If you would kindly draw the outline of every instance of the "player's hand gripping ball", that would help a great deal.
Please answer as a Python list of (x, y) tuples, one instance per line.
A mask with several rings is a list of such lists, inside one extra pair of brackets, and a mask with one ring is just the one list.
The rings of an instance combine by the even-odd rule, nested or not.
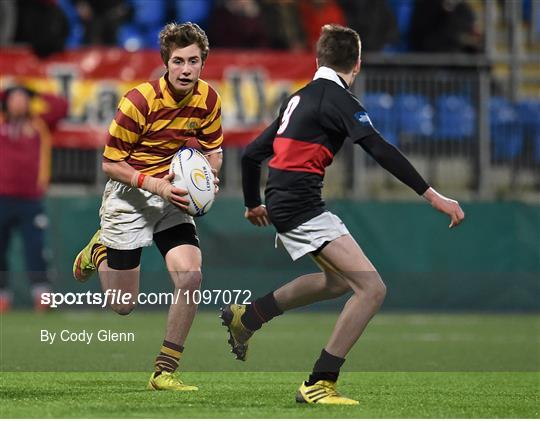
[(170, 167), (169, 172), (175, 174), (172, 184), (176, 187), (185, 189), (189, 192), (186, 197), (189, 201), (188, 210), (187, 212), (191, 215), (197, 217), (205, 215), (210, 209), (215, 199), (215, 194), (214, 177), (211, 166), (202, 153), (195, 149), (187, 147), (184, 147), (177, 152), (173, 158)]

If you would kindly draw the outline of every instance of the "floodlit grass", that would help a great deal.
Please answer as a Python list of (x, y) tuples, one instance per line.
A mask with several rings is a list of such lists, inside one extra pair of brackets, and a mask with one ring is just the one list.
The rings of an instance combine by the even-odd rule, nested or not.
[[(327, 407), (300, 405), (294, 402), (295, 390), (309, 372), (335, 321), (337, 314), (296, 312), (278, 318), (254, 336), (248, 362), (235, 361), (227, 348), (225, 332), (214, 312), (200, 312), (188, 341), (181, 366), (183, 381), (200, 387), (198, 392), (155, 392), (145, 390), (154, 359), (163, 338), (165, 312), (139, 312), (122, 318), (106, 311), (58, 311), (42, 315), (26, 312), (13, 312), (1, 317), (1, 379), (0, 416), (4, 418), (70, 417), (93, 418), (392, 418), (538, 418), (540, 386), (540, 327), (538, 315), (418, 314), (381, 314), (376, 317), (347, 360), (340, 378), (339, 391), (360, 401), (359, 407)], [(41, 329), (59, 333), (63, 330), (94, 333), (93, 343), (41, 343)], [(136, 341), (128, 343), (99, 342), (94, 338), (99, 329), (134, 332)]]
[(224, 372), (184, 373), (183, 380), (200, 387), (199, 392), (156, 392), (144, 390), (150, 373), (65, 372), (61, 373), (3, 373), (1, 417), (15, 418), (54, 417), (85, 418), (346, 418), (434, 418), (538, 418), (538, 374), (534, 373), (345, 373), (340, 381), (342, 392), (361, 401), (358, 407), (325, 407), (296, 404), (294, 400), (295, 390), (304, 377), (303, 373), (272, 372), (230, 373)]

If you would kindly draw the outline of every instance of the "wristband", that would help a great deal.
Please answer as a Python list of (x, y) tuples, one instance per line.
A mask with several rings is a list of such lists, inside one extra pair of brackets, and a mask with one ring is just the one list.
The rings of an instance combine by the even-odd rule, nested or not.
[(137, 186), (138, 188), (142, 188), (144, 181), (144, 180), (146, 177), (146, 175), (141, 173), (140, 172), (137, 178)]
[(146, 177), (146, 175), (141, 173), (137, 171), (133, 173), (133, 174), (130, 181), (130, 185), (133, 187), (142, 188), (143, 186), (144, 181)]

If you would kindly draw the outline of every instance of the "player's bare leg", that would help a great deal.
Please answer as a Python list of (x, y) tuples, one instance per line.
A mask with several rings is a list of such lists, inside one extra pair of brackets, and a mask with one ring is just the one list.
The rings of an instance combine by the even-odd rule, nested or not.
[[(98, 272), (104, 297), (105, 303), (107, 305), (116, 312), (123, 315), (127, 315), (135, 308), (139, 289), (139, 277), (140, 267), (138, 266), (132, 269), (124, 270), (118, 270), (112, 269), (108, 266), (107, 257), (107, 248), (100, 241), (101, 230), (98, 229), (94, 234), (86, 246), (79, 252), (74, 261), (73, 266), (73, 275), (76, 280), (80, 282), (86, 282), (96, 272)], [(126, 293), (131, 294), (126, 303), (122, 301), (118, 300), (119, 295)]]
[[(336, 383), (345, 356), (358, 339), (373, 316), (378, 310), (384, 299), (386, 289), (376, 270), (358, 245), (350, 235), (345, 235), (329, 243), (316, 258), (317, 261), (330, 279), (332, 275), (340, 279), (346, 281), (354, 293), (345, 305), (336, 323), (330, 339), (317, 360), (308, 381), (302, 383), (297, 392), (296, 399), (298, 403), (309, 403), (351, 405), (358, 404), (358, 401), (340, 395), (336, 389)], [(276, 305), (282, 309), (293, 308), (296, 304), (308, 302), (310, 298), (316, 298), (316, 295), (307, 295), (298, 288), (289, 291), (290, 284), (298, 283), (298, 279), (283, 287), (288, 294), (280, 293), (278, 288), (274, 293)], [(325, 292), (319, 292), (323, 297)], [(294, 291), (298, 291), (297, 297)]]
[(317, 302), (336, 298), (341, 296), (346, 293), (352, 290), (346, 280), (333, 271), (326, 268), (319, 262), (316, 262), (325, 270), (323, 272), (304, 275), (297, 278), (281, 287), (274, 292), (275, 299), (281, 311), (285, 311), (304, 306)]
[[(337, 297), (352, 290), (353, 294), (344, 307), (337, 321), (329, 341), (316, 362), (309, 380), (301, 385), (297, 393), (297, 401), (303, 403), (344, 404), (351, 405), (359, 403), (355, 400), (341, 396), (336, 390), (336, 382), (345, 356), (360, 336), (369, 322), (384, 300), (386, 289), (374, 267), (353, 238), (349, 235), (344, 235), (326, 245), (315, 259), (324, 273), (305, 275), (297, 278), (264, 297), (258, 299), (228, 326), (230, 334), (247, 329), (251, 334), (263, 324), (285, 311), (320, 301)], [(240, 347), (235, 347), (244, 351), (244, 359), (247, 349), (247, 339)]]
[(191, 327), (197, 310), (197, 306), (194, 302), (193, 297), (193, 291), (200, 289), (202, 277), (201, 272), (202, 256), (199, 248), (191, 245), (180, 245), (170, 250), (167, 254), (165, 259), (174, 287), (174, 299), (179, 298), (172, 303), (169, 309), (165, 339), (171, 342), (183, 345)]
[[(329, 264), (320, 259), (315, 260), (324, 272), (304, 275), (293, 280), (273, 292), (272, 296), (263, 297), (259, 304), (255, 303), (249, 307), (233, 304), (225, 306), (220, 316), (228, 330), (229, 336), (228, 342), (237, 359), (246, 361), (247, 356), (248, 342), (254, 331), (261, 327), (261, 322), (265, 322), (287, 310), (308, 305), (320, 301), (336, 298), (352, 290), (350, 285), (338, 271)], [(254, 311), (253, 309), (260, 304), (262, 308)], [(269, 311), (265, 311), (265, 307), (269, 307)], [(263, 316), (264, 320), (259, 318)]]
[(324, 274), (312, 274), (299, 277), (279, 288), (273, 294), (277, 305), (281, 310), (285, 311), (327, 299), (338, 297), (351, 290), (355, 293), (346, 303), (340, 315), (325, 350), (334, 355), (343, 358), (355, 343), (384, 300), (386, 289), (376, 270), (354, 239), (349, 235), (345, 235), (329, 243), (315, 259), (320, 267), (324, 269)]
[(315, 259), (321, 268), (325, 270), (324, 274), (312, 274), (299, 277), (276, 290), (274, 296), (277, 305), (283, 311), (288, 310), (320, 301), (337, 297), (351, 290), (355, 293), (346, 303), (337, 321), (329, 341), (325, 349), (333, 355), (343, 358), (355, 343), (384, 300), (386, 289), (376, 270), (354, 239), (349, 235), (345, 235), (329, 243)]
[(201, 266), (202, 260), (200, 248), (190, 245), (181, 245), (173, 248), (166, 253), (165, 260), (174, 286), (173, 301), (170, 306), (168, 314), (165, 338), (159, 354), (156, 359), (154, 372), (151, 377), (148, 385), (148, 389), (159, 390), (190, 391), (198, 390), (197, 386), (186, 385), (178, 378), (173, 375), (177, 367), (184, 348), (183, 346), (192, 324), (197, 308), (192, 292), (198, 290), (201, 284)]
[[(137, 304), (139, 289), (140, 265), (133, 269), (123, 270), (118, 270), (112, 269), (107, 265), (107, 260), (103, 260), (98, 267), (98, 272), (103, 293), (111, 292), (115, 291), (117, 295), (115, 301), (108, 303), (110, 308), (120, 315), (126, 315), (132, 312)], [(129, 299), (127, 303), (123, 301), (119, 302), (118, 298), (120, 294), (124, 296), (124, 294), (130, 294)], [(107, 297), (108, 301), (111, 298)]]
[(373, 316), (377, 312), (384, 300), (386, 293), (386, 288), (375, 268), (353, 238), (349, 235), (345, 235), (329, 243), (321, 252), (318, 258), (324, 264), (329, 265), (339, 272), (348, 283), (354, 292), (353, 296), (346, 303), (337, 321), (331, 336), (325, 348), (328, 353), (343, 358), (356, 342)]

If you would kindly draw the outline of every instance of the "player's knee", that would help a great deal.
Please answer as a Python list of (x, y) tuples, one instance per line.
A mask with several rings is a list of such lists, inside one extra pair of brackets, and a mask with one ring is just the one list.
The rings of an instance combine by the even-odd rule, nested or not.
[(351, 291), (351, 290), (350, 286), (342, 282), (328, 282), (327, 285), (327, 291), (333, 296), (337, 298)]
[(386, 294), (386, 290), (387, 292), (386, 286), (379, 276), (377, 280), (372, 281), (366, 291), (372, 302), (378, 306), (380, 306), (384, 301)]
[(386, 294), (386, 287), (378, 272), (374, 271), (372, 272), (364, 272), (355, 274), (350, 276), (349, 279), (355, 286), (354, 290), (358, 293), (365, 295), (371, 303), (372, 302), (375, 306), (380, 306), (384, 301)]
[(173, 276), (175, 287), (184, 291), (192, 291), (199, 290), (201, 286), (202, 282), (202, 274), (201, 270), (196, 268), (192, 268), (191, 270), (179, 272), (174, 274)]
[(118, 304), (111, 304), (111, 309), (120, 315), (128, 315), (135, 309), (136, 305), (136, 304), (133, 303), (123, 304), (116, 303)]

